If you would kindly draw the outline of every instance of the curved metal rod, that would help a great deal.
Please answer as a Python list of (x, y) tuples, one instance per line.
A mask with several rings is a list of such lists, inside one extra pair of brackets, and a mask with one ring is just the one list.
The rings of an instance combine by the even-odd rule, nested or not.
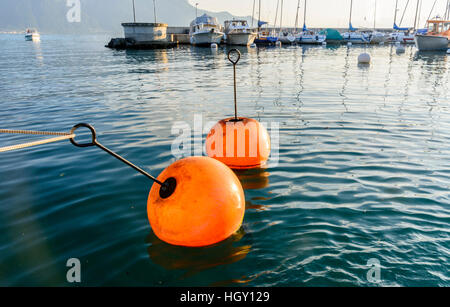
[(237, 96), (236, 77), (236, 65), (239, 61), (241, 57), (241, 54), (239, 50), (235, 49), (231, 49), (228, 53), (228, 59), (233, 65), (234, 86), (234, 96), (235, 116), (235, 121), (238, 121), (237, 112)]
[(78, 143), (72, 137), (70, 140), (72, 144), (78, 147), (89, 147), (96, 146), (114, 157), (124, 163), (136, 170), (150, 179), (162, 186), (162, 190), (165, 186), (165, 185), (154, 177), (139, 167), (130, 162), (101, 144), (97, 140), (97, 135), (94, 127), (89, 124), (81, 123), (74, 126), (71, 131), (71, 134), (74, 134), (75, 130), (76, 130), (82, 127), (87, 128), (91, 131), (92, 135), (92, 140), (90, 143), (86, 143), (82, 144)]

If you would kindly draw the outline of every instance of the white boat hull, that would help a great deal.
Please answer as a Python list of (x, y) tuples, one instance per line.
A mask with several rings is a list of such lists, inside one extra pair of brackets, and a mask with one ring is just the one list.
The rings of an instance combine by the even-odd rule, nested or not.
[(282, 35), (278, 36), (278, 41), (279, 41), (283, 44), (291, 44), (295, 42), (296, 40), (295, 36), (291, 35), (293, 34), (290, 34), (286, 35)]
[(301, 35), (297, 38), (297, 42), (301, 44), (321, 44), (326, 41), (326, 36), (324, 35), (317, 35), (303, 34), (305, 35)]
[(248, 46), (254, 43), (254, 42), (256, 38), (256, 33), (231, 33), (226, 35), (227, 44), (229, 45), (233, 45)]
[(208, 31), (208, 32), (193, 33), (190, 37), (190, 42), (192, 45), (199, 46), (209, 46), (214, 43), (216, 44), (220, 44), (222, 39), (224, 35), (222, 32), (215, 32)]
[(387, 40), (387, 36), (381, 33), (376, 33), (378, 34), (372, 34), (372, 36), (370, 38), (370, 43), (372, 44), (376, 44), (385, 43)]
[(389, 40), (392, 42), (397, 42), (405, 44), (413, 44), (414, 42), (414, 34), (407, 34), (400, 32), (395, 32), (391, 34)]
[(349, 33), (347, 32), (342, 35), (344, 43), (345, 42), (350, 42), (354, 44), (365, 44), (369, 43), (369, 40), (363, 34), (359, 33)]
[(25, 40), (28, 41), (40, 41), (40, 35), (38, 34), (26, 34), (25, 36)]
[(448, 47), (449, 41), (447, 37), (443, 36), (421, 35), (420, 36), (419, 34), (415, 36), (415, 40), (416, 46), (417, 47), (419, 51), (444, 51), (448, 49)]

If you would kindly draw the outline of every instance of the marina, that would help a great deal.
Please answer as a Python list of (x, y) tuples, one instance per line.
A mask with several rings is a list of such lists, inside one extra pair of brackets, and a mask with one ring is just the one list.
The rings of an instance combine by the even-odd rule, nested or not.
[[(450, 147), (447, 142), (450, 136), (450, 0), (438, 0), (425, 11), (420, 0), (394, 1), (387, 13), (381, 0), (370, 1), (369, 26), (361, 27), (361, 3), (357, 0), (344, 1), (341, 27), (317, 24), (318, 8), (314, 1), (246, 1), (248, 17), (210, 12), (185, 1), (190, 13), (181, 26), (169, 21), (168, 6), (158, 11), (158, 1), (151, 1), (143, 13), (144, 1), (126, 3), (131, 8), (117, 24), (119, 31), (97, 34), (49, 34), (43, 26), (0, 35), (0, 117), (0, 176), (5, 179), (0, 185), (0, 286), (89, 287), (184, 287), (442, 287), (449, 287), (450, 239)], [(204, 296), (190, 289), (182, 292), (181, 302), (214, 302), (213, 293)], [(227, 295), (237, 301), (242, 298), (231, 290)], [(72, 268), (72, 264), (81, 266), (81, 278)]]
[[(258, 0), (258, 12), (257, 28), (251, 28), (246, 20), (233, 19), (225, 21), (223, 27), (217, 19), (206, 14), (196, 17), (191, 23), (189, 27), (170, 27), (166, 24), (156, 24), (156, 6), (154, 5), (155, 23), (136, 23), (135, 5), (133, 1), (133, 9), (134, 23), (123, 23), (124, 33), (124, 38), (114, 38), (105, 46), (115, 49), (143, 49), (170, 48), (177, 45), (186, 44), (215, 48), (221, 44), (248, 46), (253, 44), (267, 46), (265, 45), (300, 44), (324, 44), (328, 43), (337, 44), (382, 44), (386, 43), (415, 44), (419, 49), (424, 50), (438, 51), (447, 50), (450, 42), (447, 34), (450, 26), (448, 4), (441, 20), (439, 32), (444, 34), (439, 45), (426, 43), (427, 47), (420, 42), (433, 40), (433, 38), (425, 37), (429, 28), (431, 32), (438, 30), (431, 27), (424, 29), (418, 29), (417, 18), (419, 11), (420, 0), (417, 0), (417, 5), (415, 13), (414, 27), (398, 27), (397, 22), (398, 0), (396, 0), (393, 25), (393, 29), (380, 29), (376, 28), (377, 16), (377, 2), (375, 0), (373, 29), (358, 29), (353, 27), (352, 19), (353, 9), (353, 0), (350, 0), (349, 19), (349, 26), (347, 31), (336, 29), (308, 29), (306, 24), (307, 14), (307, 0), (304, 0), (303, 28), (298, 30), (299, 12), (301, 0), (298, 1), (295, 22), (295, 28), (289, 28), (283, 27), (283, 0), (277, 0), (277, 4), (274, 23), (273, 27), (269, 27), (269, 22), (261, 21), (261, 0)], [(255, 17), (256, 0), (253, 0), (253, 7), (252, 24)], [(410, 1), (408, 1), (404, 9), (400, 23), (401, 24)], [(417, 36), (421, 38), (419, 43), (415, 40)], [(428, 24), (435, 22), (428, 19)], [(277, 20), (279, 20), (279, 27), (277, 28)]]

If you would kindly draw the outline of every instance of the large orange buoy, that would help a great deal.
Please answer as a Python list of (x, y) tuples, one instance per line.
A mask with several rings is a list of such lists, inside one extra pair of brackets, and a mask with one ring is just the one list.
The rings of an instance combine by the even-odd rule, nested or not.
[(229, 237), (239, 229), (243, 220), (245, 209), (245, 199), (243, 189), (236, 175), (223, 163), (207, 157), (188, 157), (175, 162), (163, 171), (157, 179), (165, 185), (154, 184), (149, 194), (147, 206), (148, 217), (152, 228), (156, 236), (163, 241), (175, 245), (194, 247), (205, 246), (219, 242)]
[(228, 54), (229, 61), (233, 64), (234, 80), (234, 102), (235, 116), (220, 121), (212, 128), (207, 137), (206, 142), (206, 152), (209, 157), (219, 160), (231, 168), (236, 169), (247, 169), (260, 167), (265, 165), (270, 155), (270, 138), (265, 127), (257, 121), (253, 119), (237, 116), (236, 66), (239, 61), (241, 54), (237, 49), (231, 49)]
[(211, 130), (207, 136), (206, 141), (206, 152), (209, 157), (219, 160), (228, 166), (234, 169), (246, 169), (264, 166), (268, 159), (270, 154), (270, 138), (267, 131), (264, 126), (254, 119), (238, 117), (237, 122), (234, 117), (219, 121)]

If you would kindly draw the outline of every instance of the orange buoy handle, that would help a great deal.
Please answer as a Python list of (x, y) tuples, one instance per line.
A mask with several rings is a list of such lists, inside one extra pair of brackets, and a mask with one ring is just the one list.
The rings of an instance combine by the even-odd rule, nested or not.
[(95, 128), (91, 125), (86, 123), (81, 123), (74, 126), (71, 131), (72, 135), (77, 129), (82, 127), (87, 128), (91, 131), (92, 135), (92, 139), (90, 143), (83, 143), (81, 144), (77, 142), (72, 137), (70, 140), (72, 144), (78, 147), (89, 147), (96, 146), (137, 171), (144, 175), (158, 184), (161, 185), (160, 192), (162, 198), (166, 198), (173, 194), (175, 190), (176, 186), (176, 179), (172, 178), (167, 179), (164, 183), (158, 180), (147, 172), (142, 169), (101, 144), (97, 140)]

